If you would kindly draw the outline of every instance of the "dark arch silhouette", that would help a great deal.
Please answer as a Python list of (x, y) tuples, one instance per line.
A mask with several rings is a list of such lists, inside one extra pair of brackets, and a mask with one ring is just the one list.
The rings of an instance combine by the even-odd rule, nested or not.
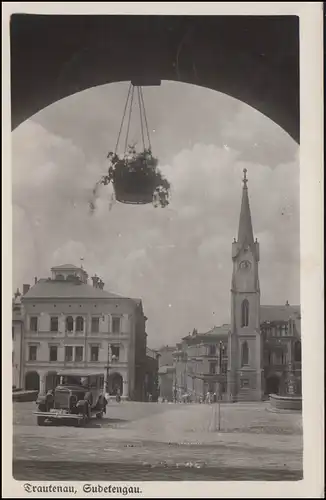
[(244, 327), (248, 326), (249, 324), (249, 303), (247, 299), (245, 299), (242, 301), (241, 308), (241, 326)]
[(28, 390), (39, 390), (40, 386), (40, 378), (38, 372), (34, 371), (30, 371), (32, 372), (27, 372), (25, 376), (25, 389)]
[(265, 393), (268, 394), (279, 394), (280, 392), (280, 378), (276, 375), (272, 375), (266, 379), (266, 388)]
[(301, 343), (300, 341), (296, 341), (294, 347), (294, 358), (295, 362), (301, 362)]
[(119, 388), (120, 391), (120, 395), (122, 396), (123, 392), (123, 378), (120, 373), (115, 372), (111, 374), (110, 374), (109, 378), (108, 391), (110, 395), (116, 395)]
[(139, 84), (152, 84), (164, 80), (185, 82), (220, 91), (252, 106), (275, 122), (299, 142), (299, 18), (295, 16), (102, 16), (37, 15), (13, 14), (10, 24), (11, 46), (11, 104), (13, 129), (42, 109), (63, 98), (91, 87), (119, 81), (133, 81)]
[(242, 343), (241, 350), (241, 366), (245, 366), (249, 364), (249, 349), (247, 341), (245, 341)]

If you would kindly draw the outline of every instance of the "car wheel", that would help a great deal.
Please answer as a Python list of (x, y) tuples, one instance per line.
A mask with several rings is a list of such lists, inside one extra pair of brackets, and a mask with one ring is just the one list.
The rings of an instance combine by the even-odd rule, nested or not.
[(37, 417), (37, 425), (40, 426), (44, 426), (45, 424), (45, 419), (46, 421), (45, 417)]
[(103, 411), (100, 412), (99, 411), (96, 415), (97, 420), (98, 419), (102, 419), (103, 417)]

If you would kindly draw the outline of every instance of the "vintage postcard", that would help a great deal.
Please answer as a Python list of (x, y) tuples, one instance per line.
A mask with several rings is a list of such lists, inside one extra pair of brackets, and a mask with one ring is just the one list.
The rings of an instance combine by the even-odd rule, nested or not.
[(323, 387), (322, 80), (322, 2), (268, 3), (19, 3), (9, 2), (3, 5), (3, 336), (2, 404), (3, 440), (3, 496), (23, 498), (112, 497), (323, 498)]

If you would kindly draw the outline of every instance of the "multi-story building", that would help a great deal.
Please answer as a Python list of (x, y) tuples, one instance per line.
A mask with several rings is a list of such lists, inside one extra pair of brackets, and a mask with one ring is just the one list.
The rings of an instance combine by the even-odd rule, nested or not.
[(159, 355), (159, 369), (158, 373), (159, 381), (159, 395), (163, 400), (172, 401), (174, 398), (173, 387), (174, 389), (174, 375), (175, 371), (174, 362), (174, 357), (173, 357), (176, 347), (167, 345), (163, 346), (157, 351)]
[[(269, 305), (265, 306), (260, 304), (259, 263), (260, 259), (259, 242), (254, 239), (248, 193), (246, 170), (244, 170), (243, 188), (238, 235), (232, 245), (232, 258), (233, 268), (231, 286), (231, 323), (201, 335), (195, 330), (192, 335), (185, 337), (179, 345), (175, 357), (175, 389), (184, 392), (190, 392), (196, 397), (200, 394), (204, 396), (206, 390), (215, 391), (222, 389), (226, 392), (226, 396), (230, 401), (249, 400), (260, 400), (269, 393), (288, 394), (301, 394), (301, 349), (300, 306), (290, 306), (288, 302), (280, 306)], [(217, 361), (221, 346), (223, 350), (224, 364)]]
[(175, 365), (175, 373), (174, 384), (175, 394), (178, 399), (184, 394), (189, 394), (191, 400), (196, 401), (204, 397), (207, 392), (215, 393), (217, 383), (221, 384), (223, 394), (226, 389), (227, 357), (227, 344), (230, 325), (222, 325), (211, 330), (205, 333), (199, 333), (195, 328), (191, 334), (182, 339), (181, 343), (177, 344), (177, 349), (174, 353)]
[[(22, 330), (20, 349), (20, 361), (15, 359), (15, 365), (20, 366), (20, 385), (28, 389), (46, 390), (56, 384), (57, 372), (63, 369), (83, 371), (91, 373), (102, 373), (108, 394), (115, 394), (118, 388), (122, 396), (134, 399), (141, 399), (144, 385), (142, 366), (146, 361), (146, 335), (145, 328), (146, 318), (143, 312), (142, 301), (117, 295), (104, 290), (104, 283), (96, 275), (92, 279), (93, 285), (88, 285), (88, 276), (84, 269), (70, 264), (51, 268), (52, 278), (36, 280), (32, 287), (24, 286), (24, 292), (21, 299), (22, 307), (20, 315), (13, 318), (13, 334), (19, 331), (19, 324)], [(14, 350), (18, 357), (18, 336)]]
[(144, 389), (145, 395), (145, 400), (153, 399), (153, 401), (157, 401), (159, 395), (158, 390), (158, 377), (159, 359), (159, 355), (156, 350), (151, 349), (146, 347), (146, 362), (144, 366), (145, 368), (145, 385)]
[(13, 388), (20, 389), (24, 386), (24, 381), (22, 380), (23, 364), (23, 339), (24, 341), (23, 332), (24, 321), (23, 316), (23, 311), (21, 301), (21, 294), (18, 289), (14, 296), (12, 307), (12, 384)]

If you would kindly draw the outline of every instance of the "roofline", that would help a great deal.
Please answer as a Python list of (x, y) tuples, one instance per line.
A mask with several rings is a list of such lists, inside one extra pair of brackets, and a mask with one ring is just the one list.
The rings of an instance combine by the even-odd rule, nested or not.
[(139, 300), (141, 303), (141, 299), (134, 299), (127, 297), (122, 297), (124, 296), (118, 297), (96, 297), (92, 296), (86, 297), (85, 296), (81, 297), (76, 296), (66, 297), (58, 297), (54, 296), (48, 297), (41, 297), (37, 296), (29, 297), (23, 296), (22, 298), (22, 302), (29, 301), (34, 301), (36, 300), (44, 302), (48, 301), (52, 301), (54, 300), (62, 302), (66, 302), (70, 300), (83, 301), (106, 301), (125, 300), (130, 301), (136, 304), (136, 300)]

